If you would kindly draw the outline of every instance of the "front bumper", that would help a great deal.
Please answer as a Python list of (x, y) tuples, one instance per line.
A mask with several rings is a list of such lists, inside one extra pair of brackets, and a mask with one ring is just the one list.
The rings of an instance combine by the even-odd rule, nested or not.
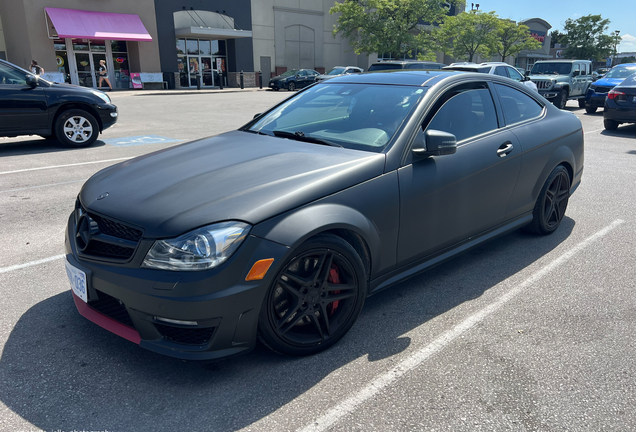
[(269, 88), (276, 90), (285, 89), (286, 87), (280, 81), (276, 81), (274, 82), (270, 82), (269, 84)]
[[(289, 249), (282, 245), (250, 235), (230, 259), (217, 268), (199, 272), (174, 272), (140, 268), (139, 263), (148, 250), (143, 239), (132, 260), (123, 264), (115, 264), (97, 260), (79, 259), (74, 238), (75, 218), (71, 215), (68, 222), (65, 241), (66, 258), (70, 264), (86, 273), (88, 303), (73, 295), (79, 313), (94, 323), (151, 351), (181, 359), (200, 360), (219, 358), (249, 351), (255, 346), (258, 318), (265, 295)], [(274, 263), (263, 280), (246, 282), (245, 278), (253, 263), (264, 258), (274, 258)], [(169, 320), (196, 322), (186, 325)]]
[(586, 102), (586, 106), (593, 107), (603, 107), (608, 93), (598, 93), (592, 90), (588, 90), (585, 100)]
[(118, 114), (117, 107), (113, 104), (105, 104), (103, 105), (99, 105), (95, 107), (99, 115), (102, 126), (102, 131), (112, 126), (117, 122), (118, 118)]

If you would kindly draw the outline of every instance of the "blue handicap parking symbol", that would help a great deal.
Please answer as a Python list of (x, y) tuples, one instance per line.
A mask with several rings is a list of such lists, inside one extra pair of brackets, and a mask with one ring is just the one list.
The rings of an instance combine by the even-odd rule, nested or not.
[(181, 141), (181, 140), (165, 137), (154, 135), (146, 135), (142, 136), (138, 136), (117, 138), (106, 139), (100, 140), (104, 143), (110, 145), (123, 147), (124, 146), (132, 146), (148, 144), (167, 143)]

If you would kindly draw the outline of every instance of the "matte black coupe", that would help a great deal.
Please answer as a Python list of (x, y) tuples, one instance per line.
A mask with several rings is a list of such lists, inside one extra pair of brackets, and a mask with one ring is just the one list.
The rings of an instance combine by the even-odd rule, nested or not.
[(248, 352), (259, 340), (277, 352), (305, 356), (328, 348), (345, 335), (357, 319), (367, 296), (396, 284), (489, 239), (522, 227), (539, 234), (550, 234), (560, 226), (571, 194), (581, 182), (584, 161), (583, 130), (576, 116), (560, 110), (523, 85), (495, 75), (453, 72), (404, 71), (343, 76), (309, 87), (262, 114), (238, 130), (159, 151), (103, 169), (84, 184), (68, 223), (66, 237), (66, 267), (72, 286), (73, 297), (80, 314), (99, 325), (149, 350), (183, 359), (208, 359)]

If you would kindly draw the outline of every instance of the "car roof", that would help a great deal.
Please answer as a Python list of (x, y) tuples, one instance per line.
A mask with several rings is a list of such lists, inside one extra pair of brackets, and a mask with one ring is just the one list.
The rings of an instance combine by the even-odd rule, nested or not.
[(616, 65), (612, 67), (612, 69), (614, 68), (623, 66), (632, 67), (636, 66), (636, 63), (622, 63), (617, 65)]
[(563, 63), (580, 62), (584, 62), (591, 63), (591, 61), (589, 60), (568, 59), (567, 59), (549, 59), (545, 60), (540, 60), (535, 62), (535, 64), (538, 63)]
[(440, 63), (431, 61), (407, 60), (402, 61), (394, 60), (389, 60), (387, 61), (380, 61), (372, 63), (372, 65), (385, 64), (408, 64), (415, 63), (432, 64), (439, 65), (437, 64), (442, 64), (444, 63)]
[(353, 83), (376, 84), (404, 85), (417, 86), (431, 85), (441, 79), (454, 75), (464, 75), (465, 73), (453, 71), (431, 70), (393, 70), (391, 71), (376, 71), (359, 74), (338, 76), (328, 80), (328, 83)]

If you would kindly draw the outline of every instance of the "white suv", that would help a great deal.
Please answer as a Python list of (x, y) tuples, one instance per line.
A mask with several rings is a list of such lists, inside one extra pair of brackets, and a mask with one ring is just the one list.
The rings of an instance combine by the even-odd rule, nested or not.
[(536, 84), (526, 77), (521, 74), (517, 69), (506, 63), (502, 62), (485, 62), (480, 64), (472, 63), (454, 63), (449, 66), (444, 67), (443, 70), (448, 70), (472, 72), (491, 74), (507, 77), (516, 81), (521, 82), (525, 85), (538, 92)]
[(321, 82), (332, 78), (338, 76), (361, 73), (363, 72), (363, 69), (355, 66), (336, 66), (326, 74), (319, 75), (315, 78), (315, 82)]

